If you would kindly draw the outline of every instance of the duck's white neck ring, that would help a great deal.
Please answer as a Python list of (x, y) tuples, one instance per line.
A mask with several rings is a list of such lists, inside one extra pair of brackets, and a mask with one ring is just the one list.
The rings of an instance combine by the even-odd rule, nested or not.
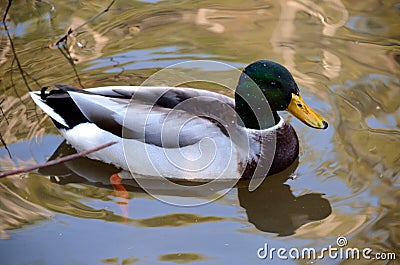
[(256, 129), (246, 128), (247, 132), (248, 131), (260, 132), (258, 131), (268, 132), (277, 130), (282, 127), (285, 121), (280, 115), (279, 117), (280, 119), (278, 123), (273, 126), (266, 129), (258, 130)]

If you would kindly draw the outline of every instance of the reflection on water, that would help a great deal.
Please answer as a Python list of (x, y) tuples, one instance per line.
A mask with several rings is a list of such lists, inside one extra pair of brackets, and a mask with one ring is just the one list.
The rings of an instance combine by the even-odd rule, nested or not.
[[(288, 185), (283, 183), (291, 176), (297, 165), (297, 162), (288, 169), (272, 178), (266, 178), (260, 187), (251, 193), (248, 188), (248, 181), (244, 180), (238, 183), (238, 197), (240, 205), (246, 210), (249, 222), (253, 223), (258, 230), (276, 233), (280, 235), (290, 235), (294, 233), (297, 228), (309, 222), (321, 220), (327, 217), (331, 212), (329, 201), (321, 197), (321, 194), (312, 193), (303, 195), (298, 197), (293, 195)], [(83, 183), (94, 186), (112, 189), (113, 187), (110, 182), (110, 176), (120, 171), (112, 166), (96, 161), (85, 158), (79, 158), (62, 164), (41, 169), (39, 172), (45, 176), (49, 175), (52, 182), (64, 185), (70, 183)], [(155, 218), (148, 220), (135, 221), (138, 225), (153, 226), (168, 226), (173, 224), (177, 225), (181, 222), (190, 221), (193, 217), (180, 214), (178, 218), (179, 223), (167, 221), (172, 217), (174, 221), (175, 216)], [(148, 190), (154, 195), (183, 196), (197, 197), (197, 194), (187, 194), (182, 189), (170, 190), (166, 190), (162, 184), (155, 182), (145, 186), (154, 188)], [(146, 193), (129, 173), (123, 174), (119, 173), (126, 176), (122, 182), (125, 188), (130, 191), (130, 198), (134, 197), (138, 193)], [(59, 147), (49, 160), (74, 153), (74, 150), (64, 142)], [(196, 223), (223, 220), (219, 217), (200, 217), (196, 216)], [(226, 188), (225, 183), (221, 183), (218, 191), (218, 184), (213, 186), (216, 190), (210, 190), (208, 199), (212, 199), (213, 195)], [(135, 203), (134, 199), (130, 203)], [(180, 183), (183, 185), (189, 183)], [(157, 224), (156, 220), (160, 220)]]
[[(0, 24), (0, 139), (0, 169), (4, 171), (42, 163), (51, 157), (62, 140), (50, 120), (37, 109), (27, 94), (28, 87), (33, 90), (56, 83), (81, 84), (86, 87), (105, 85), (138, 85), (159, 69), (176, 62), (200, 59), (218, 60), (240, 68), (257, 59), (266, 58), (282, 63), (292, 72), (306, 100), (328, 120), (331, 126), (322, 133), (309, 129), (287, 115), (299, 135), (301, 147), (299, 161), (284, 173), (267, 178), (255, 192), (248, 192), (246, 181), (242, 181), (220, 199), (200, 207), (176, 207), (160, 202), (141, 190), (130, 177), (121, 180), (127, 191), (115, 191), (110, 179), (116, 169), (87, 159), (78, 159), (58, 166), (0, 180), (0, 226), (1, 236), (0, 247), (8, 264), (52, 263), (49, 260), (66, 260), (70, 263), (141, 264), (177, 263), (222, 264), (254, 264), (258, 262), (255, 251), (265, 243), (277, 248), (282, 246), (322, 248), (334, 243), (337, 235), (346, 235), (350, 247), (370, 247), (375, 252), (396, 252), (400, 248), (400, 235), (398, 227), (400, 172), (400, 99), (399, 4), (394, 1), (338, 1), (282, 0), (243, 2), (234, 1), (224, 2), (117, 1), (110, 10), (71, 34), (66, 45), (67, 57), (71, 56), (74, 67), (53, 44), (71, 28), (75, 29), (103, 10), (108, 2), (28, 1), (14, 0), (6, 17), (6, 23), (12, 38), (12, 44), (5, 33), (4, 24)], [(223, 184), (204, 198), (195, 194), (180, 194), (183, 200), (204, 201), (215, 198), (224, 188)], [(177, 196), (176, 192), (153, 183), (154, 191), (166, 196)], [(56, 151), (66, 154), (71, 151), (67, 145)], [(0, 6), (3, 15), (7, 1), (2, 1)], [(78, 241), (87, 247), (76, 247)]]
[(249, 191), (246, 186), (238, 189), (238, 196), (240, 204), (246, 211), (249, 221), (259, 230), (266, 232), (276, 233), (281, 236), (293, 235), (298, 228), (307, 223), (324, 219), (331, 214), (331, 207), (329, 201), (321, 196), (323, 194), (314, 193), (310, 193), (298, 196), (295, 196), (290, 189), (290, 186), (284, 183), (294, 168), (292, 167), (287, 170), (271, 178), (266, 178), (263, 184), (253, 192)]

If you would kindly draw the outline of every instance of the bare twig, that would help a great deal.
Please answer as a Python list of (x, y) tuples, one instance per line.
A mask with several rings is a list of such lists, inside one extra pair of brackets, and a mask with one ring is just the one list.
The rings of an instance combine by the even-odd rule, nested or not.
[(67, 42), (68, 37), (74, 32), (78, 30), (84, 26), (90, 23), (97, 18), (107, 12), (108, 12), (111, 7), (115, 2), (117, 0), (112, 0), (110, 4), (102, 11), (84, 23), (78, 26), (74, 29), (69, 28), (66, 34), (59, 39), (55, 44), (55, 46), (59, 47), (58, 46), (60, 43)]
[[(4, 139), (3, 138), (1, 131), (0, 133), (0, 141), (1, 143), (4, 147), (8, 153), (11, 159), (11, 157), (12, 157), (9, 149), (8, 148), (8, 147)], [(1, 105), (4, 101), (4, 100), (3, 98), (0, 102), (0, 110), (4, 118), (6, 123), (7, 123), (8, 126), (9, 124), (9, 122), (6, 115), (3, 110), (2, 106)]]
[[(73, 69), (78, 82), (81, 87), (81, 88), (85, 88), (84, 87), (81, 82), (81, 80), (75, 66), (74, 60), (70, 54), (70, 53), (67, 47), (65, 46), (63, 46), (63, 49), (59, 47), (58, 48), (58, 49), (67, 60), (69, 62)], [(64, 52), (63, 50), (64, 48)]]
[(9, 0), (9, 1), (4, 14), (3, 17), (2, 21), (4, 25), (5, 23), (6, 17), (11, 6), (12, 0)]
[(7, 145), (3, 138), (2, 134), (1, 133), (0, 131), (0, 140), (7, 152), (10, 158), (12, 158), (12, 156), (10, 150), (9, 150)]
[(8, 29), (6, 21), (5, 21), (9, 10), (11, 6), (12, 0), (9, 0), (8, 3), (5, 13), (3, 17), (3, 22), (4, 28), (6, 32), (11, 45), (11, 47), (13, 54), (18, 66), (19, 71), (24, 82), (29, 91), (32, 91), (27, 81), (23, 70), (20, 62), (17, 56), (16, 52), (15, 47)]
[(65, 58), (66, 58), (72, 67), (73, 69), (78, 82), (81, 87), (84, 88), (78, 73), (76, 69), (74, 60), (70, 54), (67, 43), (68, 41), (68, 37), (73, 33), (77, 31), (86, 25), (90, 23), (96, 19), (100, 16), (109, 11), (111, 7), (115, 2), (117, 0), (112, 0), (108, 6), (103, 10), (102, 11), (80, 25), (75, 28), (76, 29), (69, 28), (66, 34), (63, 36), (52, 45), (53, 47), (57, 47)]
[(115, 140), (114, 142), (110, 142), (92, 149), (78, 153), (59, 158), (52, 160), (42, 164), (22, 169), (6, 172), (0, 173), (0, 178), (3, 178), (7, 176), (14, 175), (22, 173), (26, 173), (34, 170), (46, 167), (51, 166), (69, 161), (77, 158), (82, 157), (110, 146), (116, 144)]

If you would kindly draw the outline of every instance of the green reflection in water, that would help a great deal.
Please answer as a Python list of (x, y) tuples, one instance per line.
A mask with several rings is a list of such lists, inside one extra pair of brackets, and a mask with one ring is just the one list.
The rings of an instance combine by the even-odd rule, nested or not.
[(134, 264), (140, 261), (139, 259), (135, 258), (126, 258), (121, 260), (121, 264), (119, 261), (119, 258), (115, 257), (117, 258), (108, 258), (101, 260), (102, 263), (107, 264), (118, 264), (127, 265)]
[(166, 254), (159, 256), (158, 260), (163, 261), (172, 262), (180, 264), (185, 264), (197, 261), (206, 260), (207, 258), (200, 254), (194, 253), (172, 253), (170, 254)]
[(170, 226), (174, 227), (183, 226), (190, 224), (197, 224), (207, 222), (215, 222), (222, 221), (225, 219), (220, 217), (214, 216), (201, 216), (193, 214), (178, 213), (172, 214), (143, 219), (138, 221), (137, 224), (146, 227), (166, 227)]

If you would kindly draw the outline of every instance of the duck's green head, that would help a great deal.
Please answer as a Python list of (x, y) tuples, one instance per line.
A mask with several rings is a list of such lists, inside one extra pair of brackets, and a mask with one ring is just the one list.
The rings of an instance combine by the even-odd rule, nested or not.
[(246, 67), (240, 77), (235, 96), (236, 106), (236, 110), (246, 127), (256, 129), (264, 128), (266, 126), (260, 126), (259, 122), (254, 113), (254, 107), (252, 103), (259, 103), (261, 94), (256, 91), (255, 87), (264, 95), (268, 102), (275, 119), (275, 123), (279, 121), (279, 117), (275, 111), (287, 110), (307, 125), (314, 128), (323, 129), (327, 128), (328, 124), (321, 116), (307, 105), (301, 97), (299, 91), (298, 87), (291, 74), (286, 68), (279, 64), (268, 60), (259, 60)]

